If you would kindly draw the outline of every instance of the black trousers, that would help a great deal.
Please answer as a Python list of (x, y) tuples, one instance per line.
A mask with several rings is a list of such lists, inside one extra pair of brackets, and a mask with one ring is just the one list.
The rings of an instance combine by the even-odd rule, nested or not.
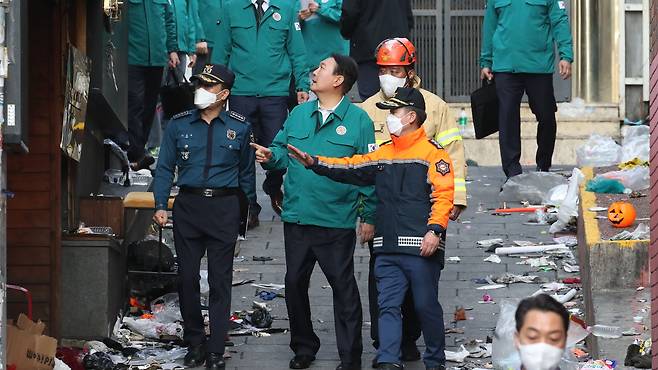
[(179, 267), (179, 293), (181, 313), (184, 321), (184, 340), (190, 345), (202, 344), (206, 339), (200, 301), (200, 262), (207, 250), (208, 270), (208, 280), (210, 288), (209, 297), (210, 338), (207, 343), (207, 351), (215, 353), (224, 353), (225, 338), (228, 330), (231, 300), (233, 255), (238, 234), (239, 220), (239, 201), (237, 196), (215, 197), (211, 198), (191, 194), (181, 193), (177, 196), (173, 211), (175, 245)]
[(145, 148), (151, 129), (155, 113), (156, 106), (163, 76), (164, 67), (128, 65), (128, 127), (129, 141), (128, 156), (130, 161), (135, 162), (141, 160), (145, 155)]
[[(413, 296), (410, 288), (404, 298), (401, 308), (403, 321), (402, 322), (402, 349), (411, 348), (416, 347), (416, 342), (421, 334), (421, 326), (414, 305)], [(379, 316), (378, 293), (375, 274), (375, 260), (376, 256), (373, 253), (373, 243), (369, 242), (370, 255), (368, 281), (369, 309), (371, 321), (371, 337), (374, 348), (379, 348)]]
[(290, 348), (297, 355), (315, 355), (320, 347), (320, 341), (313, 329), (308, 293), (310, 278), (316, 262), (320, 265), (332, 289), (334, 308), (334, 318), (338, 351), (342, 364), (360, 364), (363, 347), (361, 335), (362, 321), (362, 308), (354, 271), (353, 257), (356, 239), (355, 229), (342, 229), (284, 223), (285, 252), (286, 258), (285, 294), (291, 332)]
[(520, 105), (524, 92), (528, 95), (530, 108), (538, 120), (537, 139), (538, 149), (536, 153), (536, 160), (537, 170), (547, 171), (551, 168), (556, 136), (556, 121), (555, 114), (557, 107), (554, 95), (552, 74), (510, 73), (495, 73), (495, 84), (500, 106), (499, 111), (499, 143), (503, 170), (508, 178), (523, 173), (520, 162), (521, 152)]
[(379, 72), (379, 67), (374, 60), (372, 61), (358, 63), (358, 89), (360, 97), (364, 101), (375, 94), (380, 91)]
[[(229, 102), (229, 108), (245, 116), (252, 126), (257, 143), (263, 146), (270, 146), (277, 133), (281, 130), (288, 115), (288, 96), (274, 97), (238, 96), (231, 95)], [(263, 186), (264, 192), (269, 195), (281, 190), (285, 170), (274, 170), (267, 171)], [(254, 196), (254, 203), (250, 205), (250, 209), (251, 213), (258, 214), (261, 209)]]

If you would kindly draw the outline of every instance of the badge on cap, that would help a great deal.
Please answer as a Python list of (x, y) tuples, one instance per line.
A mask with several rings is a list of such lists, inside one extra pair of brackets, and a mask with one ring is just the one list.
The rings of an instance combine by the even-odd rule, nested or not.
[(272, 17), (274, 20), (278, 22), (281, 21), (282, 18), (280, 14), (281, 13), (275, 12)]
[(347, 131), (346, 127), (342, 125), (341, 125), (336, 128), (336, 133), (341, 136), (345, 135)]
[(444, 176), (450, 173), (450, 165), (446, 162), (443, 159), (436, 163), (436, 168), (437, 172)]
[(236, 132), (233, 130), (232, 129), (228, 129), (227, 132), (227, 138), (230, 140), (235, 140), (236, 138)]
[(209, 64), (207, 65), (205, 65), (203, 72), (204, 73), (211, 74), (213, 70), (213, 66)]

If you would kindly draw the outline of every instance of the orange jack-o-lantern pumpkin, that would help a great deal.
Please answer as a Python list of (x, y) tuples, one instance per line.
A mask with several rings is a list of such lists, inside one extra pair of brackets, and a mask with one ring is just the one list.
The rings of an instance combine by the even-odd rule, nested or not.
[(608, 218), (614, 227), (619, 228), (625, 228), (631, 226), (634, 222), (636, 218), (636, 211), (634, 207), (631, 203), (627, 202), (614, 202), (609, 206), (608, 211)]

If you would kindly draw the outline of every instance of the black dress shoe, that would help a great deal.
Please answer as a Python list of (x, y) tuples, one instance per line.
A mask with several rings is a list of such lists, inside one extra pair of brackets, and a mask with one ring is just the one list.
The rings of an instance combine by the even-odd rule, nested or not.
[(217, 370), (225, 369), (225, 363), (223, 359), (223, 354), (217, 353), (208, 353), (206, 363), (206, 369)]
[(310, 367), (311, 363), (315, 360), (315, 356), (305, 355), (296, 355), (290, 360), (289, 367), (291, 369), (305, 369)]
[(360, 370), (361, 368), (361, 363), (342, 363), (342, 362), (337, 366), (336, 370)]
[(403, 344), (401, 350), (401, 360), (405, 362), (412, 362), (417, 361), (421, 359), (421, 355), (415, 343), (410, 343), (412, 344)]
[(284, 197), (283, 193), (280, 189), (278, 190), (277, 190), (271, 194), (269, 194), (272, 208), (279, 216), (281, 216), (283, 208), (283, 197)]
[(196, 345), (192, 345), (188, 347), (188, 351), (184, 358), (184, 365), (187, 367), (197, 367), (203, 365), (206, 359), (206, 350), (205, 343)]

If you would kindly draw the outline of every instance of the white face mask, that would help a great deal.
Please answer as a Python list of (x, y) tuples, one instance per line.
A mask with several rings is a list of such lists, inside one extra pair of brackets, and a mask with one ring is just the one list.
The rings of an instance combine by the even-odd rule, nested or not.
[(405, 78), (401, 78), (393, 76), (389, 74), (381, 75), (379, 77), (380, 84), (382, 91), (387, 98), (394, 97), (397, 88), (405, 86), (407, 81)]
[(403, 125), (401, 118), (398, 117), (390, 113), (389, 113), (387, 117), (386, 122), (389, 133), (396, 136), (400, 136), (401, 133), (405, 125), (404, 123)]
[(211, 105), (217, 101), (217, 94), (212, 93), (208, 91), (203, 88), (198, 88), (195, 92), (194, 103), (197, 108), (202, 110), (207, 108)]
[(520, 345), (519, 350), (523, 366), (528, 370), (552, 370), (557, 368), (565, 350), (542, 342), (528, 345)]

